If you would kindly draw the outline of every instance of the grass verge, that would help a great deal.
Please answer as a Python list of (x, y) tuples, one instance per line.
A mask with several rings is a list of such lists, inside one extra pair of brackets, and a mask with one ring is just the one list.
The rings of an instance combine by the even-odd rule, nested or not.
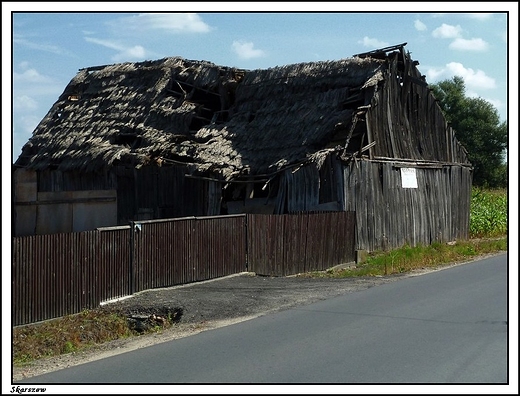
[(143, 334), (161, 331), (172, 326), (179, 319), (175, 314), (167, 313), (163, 316), (150, 315), (150, 317), (136, 323), (135, 319), (128, 317), (125, 313), (104, 308), (99, 308), (47, 321), (13, 328), (13, 352), (12, 361), (14, 366), (23, 366), (37, 359), (82, 351), (107, 342), (118, 339), (123, 339)]
[(418, 246), (414, 247), (406, 246), (391, 251), (370, 253), (365, 261), (348, 268), (314, 272), (298, 275), (302, 277), (343, 278), (365, 276), (380, 276), (404, 273), (419, 269), (439, 267), (453, 263), (467, 261), (478, 256), (507, 250), (507, 237), (491, 239), (476, 239), (465, 241), (459, 241), (453, 244), (434, 243), (428, 246)]
[(118, 314), (101, 310), (85, 310), (83, 312), (40, 323), (17, 327), (13, 329), (13, 364), (21, 365), (37, 359), (75, 352), (88, 348), (94, 345), (117, 339), (129, 337), (137, 333), (129, 328), (126, 317)]

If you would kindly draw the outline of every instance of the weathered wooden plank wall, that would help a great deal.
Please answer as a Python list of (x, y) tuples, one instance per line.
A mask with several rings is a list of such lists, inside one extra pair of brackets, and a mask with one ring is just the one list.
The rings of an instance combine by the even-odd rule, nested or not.
[[(372, 158), (384, 158), (407, 159), (442, 162), (468, 164), (466, 152), (457, 142), (453, 129), (448, 125), (440, 108), (426, 83), (421, 80), (421, 76), (415, 67), (398, 70), (399, 62), (394, 59), (383, 83), (374, 93), (370, 107), (366, 113), (366, 119), (371, 134), (369, 143), (376, 142), (375, 146), (371, 149)], [(407, 58), (405, 63), (412, 61)]]
[(148, 166), (137, 169), (125, 169), (117, 166), (113, 172), (117, 174), (118, 224), (126, 224), (133, 220), (143, 220), (173, 218), (191, 216), (201, 216), (209, 214), (220, 214), (220, 196), (210, 187), (213, 182), (186, 177), (187, 167), (175, 165), (162, 167)]
[(304, 165), (299, 167), (286, 169), (280, 175), (280, 182), (275, 201), (276, 203), (275, 214), (293, 214), (307, 211), (311, 212), (342, 211), (343, 206), (343, 171), (340, 163), (332, 158), (332, 156), (327, 156), (319, 169), (314, 163)]
[(356, 249), (373, 251), (388, 248), (397, 248), (406, 245), (415, 246), (419, 244), (428, 245), (435, 241), (444, 242), (460, 239), (467, 239), (469, 234), (469, 211), (471, 184), (471, 174), (468, 168), (458, 166), (420, 167), (415, 168), (417, 176), (417, 188), (403, 188), (400, 169), (411, 165), (365, 160), (359, 160), (344, 167), (345, 209), (356, 212)]

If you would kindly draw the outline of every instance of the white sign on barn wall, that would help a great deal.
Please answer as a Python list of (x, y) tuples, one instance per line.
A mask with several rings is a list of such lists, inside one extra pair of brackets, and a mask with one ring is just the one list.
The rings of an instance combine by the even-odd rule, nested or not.
[(414, 168), (401, 168), (402, 188), (418, 188), (417, 181), (416, 173), (416, 169)]

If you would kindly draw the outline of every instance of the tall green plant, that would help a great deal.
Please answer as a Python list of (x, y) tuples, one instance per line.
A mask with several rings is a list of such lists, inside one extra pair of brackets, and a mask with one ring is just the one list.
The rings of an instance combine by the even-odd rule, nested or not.
[(508, 220), (507, 211), (507, 194), (505, 190), (490, 190), (474, 187), (472, 191), (470, 214), (470, 238), (487, 237), (494, 237), (503, 235), (507, 233)]

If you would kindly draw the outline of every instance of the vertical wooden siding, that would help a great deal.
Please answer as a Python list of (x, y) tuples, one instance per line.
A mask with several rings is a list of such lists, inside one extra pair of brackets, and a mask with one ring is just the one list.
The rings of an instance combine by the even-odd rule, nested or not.
[(433, 168), (416, 168), (418, 188), (403, 188), (399, 165), (389, 162), (358, 161), (344, 168), (345, 201), (345, 210), (356, 211), (356, 249), (373, 251), (388, 248), (396, 248), (408, 245), (415, 246), (419, 244), (428, 245), (435, 241), (446, 242), (458, 239), (467, 239), (469, 234), (469, 210), (471, 186), (471, 174), (468, 168), (456, 165)]
[(294, 215), (248, 215), (248, 258), (249, 270), (261, 275), (276, 276), (285, 276), (305, 272), (326, 269), (339, 264), (350, 262), (355, 260), (354, 243), (355, 213), (350, 212), (329, 212), (327, 213), (305, 213)]
[(416, 67), (409, 64), (413, 61), (407, 56), (403, 57), (407, 65), (404, 70), (399, 70), (398, 56), (396, 55), (385, 74), (384, 82), (374, 93), (370, 107), (366, 113), (366, 119), (370, 132), (369, 143), (376, 142), (375, 146), (370, 149), (373, 158), (393, 158), (436, 161), (456, 163), (469, 165), (466, 152), (459, 143), (452, 128), (448, 124), (440, 107), (427, 84), (421, 80), (421, 75)]
[(141, 221), (128, 226), (108, 228), (78, 233), (42, 235), (13, 238), (12, 285), (12, 305), (13, 325), (27, 324), (63, 316), (98, 307), (102, 302), (129, 295), (138, 291), (211, 279), (250, 270), (264, 275), (281, 276), (322, 269), (354, 260), (354, 234), (355, 216), (351, 211), (286, 215), (240, 215)]

